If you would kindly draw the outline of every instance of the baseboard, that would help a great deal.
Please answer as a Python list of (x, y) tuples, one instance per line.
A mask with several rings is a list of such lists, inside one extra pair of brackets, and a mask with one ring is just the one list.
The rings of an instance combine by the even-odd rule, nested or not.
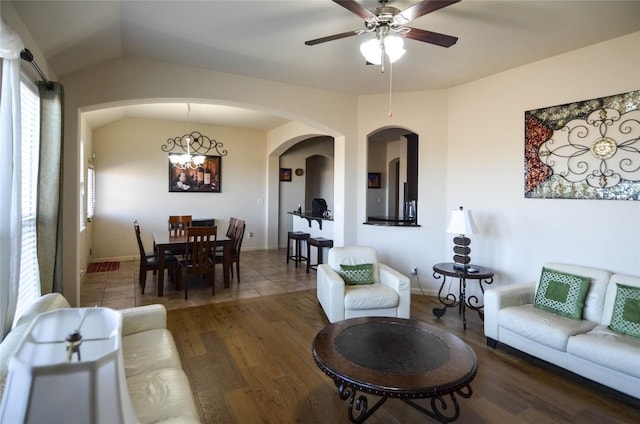
[(438, 293), (438, 291), (434, 289), (423, 289), (416, 287), (412, 287), (411, 289), (411, 293), (412, 295), (431, 296), (435, 297)]
[(141, 259), (139, 255), (131, 255), (127, 256), (108, 257), (98, 258), (92, 258), (90, 262), (90, 263), (105, 262), (125, 262), (130, 261), (137, 260)]

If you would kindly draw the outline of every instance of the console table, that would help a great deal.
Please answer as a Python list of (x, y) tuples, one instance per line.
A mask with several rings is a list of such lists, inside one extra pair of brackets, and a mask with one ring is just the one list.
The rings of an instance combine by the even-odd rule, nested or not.
[[(433, 309), (433, 313), (438, 319), (443, 316), (448, 308), (457, 306), (462, 317), (463, 321), (463, 327), (466, 331), (466, 316), (465, 312), (467, 308), (477, 311), (481, 319), (484, 319), (483, 310), (483, 305), (476, 295), (466, 296), (466, 284), (467, 280), (477, 280), (483, 295), (484, 293), (484, 288), (483, 284), (492, 284), (493, 280), (494, 272), (488, 268), (475, 265), (469, 265), (465, 268), (459, 268), (455, 263), (439, 263), (433, 266), (433, 276), (436, 280), (442, 278), (442, 282), (438, 294), (438, 299), (444, 305)], [(443, 290), (448, 277), (457, 278), (459, 283), (458, 292), (458, 296), (454, 293), (448, 293), (443, 296)]]

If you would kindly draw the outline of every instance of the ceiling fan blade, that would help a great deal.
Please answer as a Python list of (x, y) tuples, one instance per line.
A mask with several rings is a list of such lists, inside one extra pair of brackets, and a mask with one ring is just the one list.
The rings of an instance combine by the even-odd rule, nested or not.
[(424, 30), (415, 28), (410, 28), (410, 31), (404, 37), (444, 47), (449, 47), (457, 43), (458, 37), (451, 36), (439, 33)]
[(305, 45), (309, 45), (310, 46), (322, 43), (352, 36), (359, 34), (359, 30), (352, 30), (354, 31), (350, 31), (319, 38), (311, 40), (305, 41)]
[(354, 0), (331, 0), (339, 5), (345, 8), (355, 14), (364, 19), (376, 18), (376, 15), (366, 8), (361, 4)]
[(409, 7), (400, 13), (408, 22), (422, 16), (450, 5), (458, 2), (462, 0), (425, 0), (421, 2)]

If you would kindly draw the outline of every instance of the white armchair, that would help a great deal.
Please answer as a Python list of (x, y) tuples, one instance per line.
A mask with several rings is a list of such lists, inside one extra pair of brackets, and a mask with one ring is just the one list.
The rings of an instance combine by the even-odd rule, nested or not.
[[(410, 281), (407, 277), (386, 265), (378, 262), (375, 247), (354, 246), (350, 247), (334, 247), (329, 251), (327, 264), (319, 264), (317, 271), (317, 298), (331, 324), (349, 318), (371, 316), (381, 316), (409, 318), (410, 314)], [(373, 264), (373, 284), (357, 285), (346, 285), (339, 273), (341, 269), (340, 265), (359, 265), (362, 264)]]

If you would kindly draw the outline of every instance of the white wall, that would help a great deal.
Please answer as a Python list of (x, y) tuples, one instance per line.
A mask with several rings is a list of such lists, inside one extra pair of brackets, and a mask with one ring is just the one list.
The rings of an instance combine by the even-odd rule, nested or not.
[[(447, 173), (447, 132), (448, 98), (446, 89), (433, 91), (406, 93), (393, 93), (393, 116), (388, 118), (388, 95), (364, 96), (359, 99), (358, 118), (358, 146), (361, 159), (358, 164), (358, 186), (362, 188), (358, 192), (358, 244), (377, 246), (380, 260), (392, 266), (406, 275), (410, 275), (411, 268), (418, 267), (421, 285), (434, 287), (436, 283), (431, 283), (431, 267), (434, 263), (450, 260), (450, 255), (444, 256), (444, 232), (447, 222), (444, 204)], [(418, 186), (418, 207), (419, 227), (398, 227), (376, 226), (362, 224), (366, 218), (365, 202), (367, 187), (366, 179), (367, 175), (366, 160), (367, 135), (379, 129), (390, 127), (401, 127), (419, 135), (418, 161), (419, 165)], [(412, 284), (416, 287), (417, 279), (412, 276)]]
[(476, 223), (481, 230), (480, 234), (472, 236), (471, 255), (474, 261), (494, 268), (499, 274), (498, 284), (535, 280), (539, 277), (541, 265), (547, 261), (565, 262), (603, 268), (616, 272), (640, 275), (640, 201), (620, 201), (555, 199), (524, 199), (524, 112), (532, 109), (611, 95), (640, 89), (640, 32), (618, 39), (538, 62), (452, 89), (449, 98), (449, 130), (446, 209), (462, 205), (473, 210)]
[(195, 218), (215, 218), (220, 234), (224, 234), (230, 215), (247, 221), (246, 234), (252, 233), (253, 237), (244, 239), (243, 248), (248, 250), (266, 247), (266, 232), (264, 227), (266, 184), (256, 184), (266, 173), (266, 131), (191, 124), (189, 130), (197, 130), (222, 144), (229, 154), (221, 157), (221, 193), (182, 193), (168, 192), (168, 166), (167, 153), (161, 150), (167, 139), (181, 135), (187, 131), (188, 123), (129, 118), (117, 121), (93, 131), (94, 162), (97, 174), (97, 190), (96, 217), (93, 221), (94, 237), (93, 255), (96, 260), (125, 259), (139, 255), (133, 231), (133, 219), (140, 223), (145, 246), (149, 251), (152, 246), (151, 232), (156, 231), (166, 231), (168, 215), (191, 215)]
[[(355, 230), (351, 227), (345, 228), (345, 221), (351, 221), (355, 216), (355, 205), (345, 203), (346, 195), (345, 185), (355, 179), (355, 169), (346, 167), (347, 160), (355, 161), (355, 149), (356, 96), (329, 92), (215, 72), (174, 64), (124, 57), (65, 76), (61, 81), (65, 87), (66, 104), (65, 125), (65, 164), (63, 209), (65, 238), (64, 243), (64, 267), (65, 295), (74, 305), (79, 303), (79, 272), (80, 266), (78, 224), (78, 172), (78, 147), (82, 112), (128, 103), (172, 101), (196, 101), (258, 109), (294, 120), (312, 129), (313, 135), (328, 135), (335, 139), (336, 146), (335, 167), (340, 170), (337, 176), (334, 197), (336, 218), (334, 225), (339, 228), (340, 240), (355, 243)], [(268, 136), (268, 149), (265, 153), (264, 173), (256, 180), (269, 197), (277, 191), (277, 166), (271, 158), (279, 148), (291, 142), (292, 138)], [(277, 226), (277, 215), (273, 200), (267, 199), (267, 212), (256, 225), (261, 225), (267, 235), (269, 247), (273, 247), (278, 234), (271, 229)], [(281, 134), (299, 136), (300, 134), (285, 131)], [(351, 140), (353, 147), (348, 146), (347, 140)]]
[[(505, 72), (446, 91), (394, 94), (394, 114), (389, 123), (383, 121), (386, 113), (386, 96), (369, 96), (361, 98), (359, 104), (359, 148), (364, 151), (366, 135), (377, 127), (392, 124), (410, 128), (419, 135), (419, 206), (420, 228), (381, 228), (359, 225), (358, 243), (378, 245), (382, 258), (408, 274), (411, 267), (418, 266), (421, 285), (433, 292), (440, 284), (433, 279), (431, 268), (434, 263), (451, 261), (454, 236), (444, 233), (450, 211), (461, 205), (472, 211), (481, 233), (472, 235), (471, 256), (473, 262), (496, 270), (495, 285), (537, 280), (543, 262), (558, 261), (604, 268), (616, 272), (640, 275), (640, 202), (628, 201), (524, 199), (524, 112), (531, 109), (610, 95), (640, 89), (640, 55), (634, 53), (640, 44), (640, 32), (630, 35)], [(366, 169), (359, 167), (358, 178), (366, 178)], [(364, 216), (364, 206), (358, 208), (359, 220)]]
[[(421, 283), (429, 289), (437, 286), (429, 271), (434, 262), (451, 260), (451, 236), (445, 233), (449, 211), (462, 204), (473, 211), (482, 233), (473, 236), (471, 255), (475, 262), (497, 269), (496, 285), (536, 279), (543, 262), (549, 260), (588, 264), (630, 274), (640, 275), (640, 202), (523, 199), (523, 116), (525, 110), (640, 89), (640, 55), (634, 54), (640, 44), (640, 32), (496, 75), (452, 89), (393, 94), (393, 117), (388, 117), (388, 94), (357, 97), (165, 63), (124, 57), (61, 78), (66, 90), (63, 213), (64, 252), (63, 273), (65, 295), (74, 306), (79, 302), (80, 237), (78, 231), (78, 146), (81, 133), (81, 112), (127, 102), (197, 99), (214, 103), (256, 108), (298, 121), (268, 133), (266, 173), (262, 177), (267, 195), (267, 214), (262, 218), (269, 240), (277, 239), (278, 202), (277, 155), (294, 143), (297, 136), (328, 135), (335, 138), (335, 245), (359, 243), (377, 246), (382, 260), (406, 273), (417, 265)], [(393, 126), (407, 128), (419, 135), (419, 228), (392, 228), (361, 225), (366, 216), (366, 135), (376, 130)], [(25, 40), (31, 38), (8, 4), (3, 3), (3, 17)], [(39, 49), (33, 42), (28, 46), (35, 54)], [(41, 68), (47, 64), (37, 55)]]

